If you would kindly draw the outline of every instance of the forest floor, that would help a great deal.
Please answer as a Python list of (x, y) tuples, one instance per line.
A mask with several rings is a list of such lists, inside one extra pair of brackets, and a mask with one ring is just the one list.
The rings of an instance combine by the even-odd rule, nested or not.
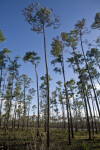
[[(9, 130), (6, 135), (3, 130), (0, 130), (0, 150), (47, 150), (46, 145), (46, 134), (41, 128), (40, 133), (41, 134), (37, 137), (36, 133), (36, 129), (32, 129), (21, 131), (21, 129), (19, 130), (14, 130), (16, 131)], [(88, 136), (87, 131), (79, 131), (76, 133), (74, 133), (74, 137), (75, 138), (71, 139), (71, 144), (72, 145), (68, 146), (68, 137), (67, 130), (61, 129), (50, 129), (50, 150), (100, 150), (100, 132), (97, 134), (95, 134), (95, 138), (96, 139), (88, 141)]]

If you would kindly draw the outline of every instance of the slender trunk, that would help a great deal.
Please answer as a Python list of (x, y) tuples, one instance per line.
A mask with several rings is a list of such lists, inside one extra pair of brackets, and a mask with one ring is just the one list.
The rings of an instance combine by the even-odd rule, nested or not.
[[(89, 102), (88, 93), (87, 93), (87, 89), (85, 89), (86, 95), (87, 96), (87, 103), (88, 103), (89, 111), (90, 111), (90, 117), (91, 117), (92, 133), (93, 134), (93, 138), (94, 138), (94, 123), (93, 123), (93, 116), (92, 116), (92, 111), (91, 111), (90, 102)], [(86, 87), (85, 87), (86, 88)]]
[(53, 126), (53, 103), (52, 105), (52, 128)]
[[(57, 123), (57, 129), (59, 125), (58, 114), (58, 110), (56, 113), (56, 115), (57, 119), (56, 117)], [(57, 110), (57, 105), (56, 104), (56, 108)]]
[[(99, 85), (100, 85), (100, 82), (97, 76), (98, 75), (94, 75)], [(90, 58), (91, 62), (92, 62), (91, 56)], [(99, 69), (100, 69), (100, 68), (99, 67)]]
[(97, 97), (95, 89), (93, 83), (91, 75), (89, 69), (86, 57), (85, 58), (85, 54), (83, 48), (82, 36), (81, 29), (80, 31), (80, 35), (81, 47), (84, 58), (86, 65), (86, 66), (89, 76), (92, 87), (94, 94), (97, 107), (99, 115), (100, 118), (100, 111)]
[(38, 111), (37, 124), (37, 136), (39, 136), (39, 93), (38, 84), (38, 80), (37, 67), (35, 63), (35, 70), (36, 74), (37, 86), (37, 97), (38, 107)]
[(44, 132), (47, 132), (47, 110), (45, 106), (44, 115)]
[(0, 110), (0, 129), (1, 127), (1, 122), (2, 116), (1, 112), (2, 108), (2, 97), (1, 99)]
[(95, 116), (94, 103), (93, 98), (91, 92), (90, 93), (90, 94), (92, 101), (93, 112), (94, 116), (94, 120), (96, 132), (96, 135), (98, 133), (97, 124)]
[[(13, 84), (14, 76), (12, 76), (12, 81), (11, 94), (10, 98), (8, 99), (9, 101), (8, 111), (7, 118), (7, 131), (9, 127), (9, 120), (11, 109), (12, 102), (13, 92)], [(10, 80), (9, 81), (10, 83)]]
[(70, 116), (71, 126), (71, 130), (72, 138), (74, 138), (73, 127), (72, 116), (71, 112), (71, 108), (69, 106)]
[(87, 125), (88, 130), (89, 134), (89, 139), (91, 139), (91, 134), (90, 125), (88, 111), (87, 104), (85, 92), (85, 88), (84, 90), (85, 86), (83, 80), (81, 71), (77, 57), (77, 56), (74, 49), (73, 49), (75, 60), (77, 67), (78, 71), (79, 69), (80, 81), (82, 85), (82, 90), (84, 101), (86, 111)]
[(14, 122), (14, 130), (16, 126), (16, 114), (17, 102), (16, 101), (18, 100), (15, 100), (15, 106), (14, 115), (15, 113)]
[[(14, 76), (14, 71), (12, 77), (12, 82), (11, 95), (11, 100), (10, 101), (12, 101), (13, 97), (13, 88)], [(12, 120), (12, 131), (14, 127), (14, 115), (13, 113)], [(10, 112), (11, 110), (11, 102), (10, 103)]]
[(34, 128), (34, 114), (33, 112), (32, 121), (32, 125)]
[(77, 110), (76, 108), (76, 112), (75, 123), (75, 132), (77, 132)]
[(29, 111), (28, 109), (28, 113), (27, 122), (27, 131), (29, 128)]
[(69, 106), (69, 102), (68, 91), (66, 86), (65, 73), (64, 68), (64, 64), (63, 59), (61, 63), (63, 74), (64, 84), (66, 95), (66, 104), (67, 110), (68, 124), (68, 137), (69, 145), (71, 145), (70, 131), (70, 116), (69, 112), (70, 114)]
[(62, 101), (62, 111), (63, 123), (63, 128), (65, 128), (65, 114), (64, 107), (64, 103)]
[[(6, 70), (4, 77), (3, 89), (2, 96), (3, 100), (4, 99), (5, 89), (5, 83), (7, 72), (9, 70)], [(5, 118), (4, 120), (4, 125), (5, 123)], [(2, 108), (2, 107), (1, 106), (1, 108)]]
[(20, 111), (19, 113), (18, 124), (18, 130), (20, 126)]
[(8, 70), (8, 68), (5, 73), (4, 78), (3, 91), (3, 95), (4, 97), (5, 89), (5, 83), (6, 77)]
[(13, 114), (12, 121), (12, 131), (14, 128), (14, 116)]
[[(75, 132), (77, 132), (77, 107), (75, 103), (75, 117), (74, 115), (75, 121)], [(75, 102), (74, 93), (73, 95), (73, 102)]]
[(23, 121), (22, 130), (24, 130), (25, 124), (25, 108), (26, 110), (25, 105), (25, 80), (24, 82), (24, 112)]
[(47, 92), (48, 90), (47, 95), (47, 147), (49, 150), (49, 127), (50, 113), (50, 99), (49, 86), (49, 82), (48, 69), (47, 59), (46, 46), (45, 32), (45, 28), (43, 24), (43, 28), (44, 42), (44, 46), (45, 60), (46, 69), (47, 83)]
[[(3, 90), (2, 95), (3, 100), (4, 99), (5, 89), (5, 82), (8, 69), (7, 68), (4, 76), (4, 77)], [(4, 120), (4, 124), (5, 124), (5, 118)], [(2, 108), (2, 107), (1, 106), (1, 108)], [(5, 127), (6, 126), (4, 126), (4, 127)]]
[(89, 134), (89, 140), (91, 140), (91, 134), (90, 125), (89, 118), (87, 105), (86, 100), (86, 98), (84, 98), (85, 106), (86, 110), (87, 122), (87, 126)]
[(7, 118), (7, 131), (9, 127), (9, 120), (11, 108), (11, 103), (12, 105), (11, 100), (9, 100), (10, 102), (9, 101), (9, 106)]
[(2, 64), (1, 66), (1, 71), (0, 82), (0, 94), (1, 92), (1, 88), (2, 76)]
[[(1, 70), (0, 83), (0, 96), (1, 94), (1, 88), (2, 76), (2, 64), (1, 66)], [(1, 114), (2, 104), (2, 100), (1, 98), (0, 110), (0, 129), (1, 127)]]

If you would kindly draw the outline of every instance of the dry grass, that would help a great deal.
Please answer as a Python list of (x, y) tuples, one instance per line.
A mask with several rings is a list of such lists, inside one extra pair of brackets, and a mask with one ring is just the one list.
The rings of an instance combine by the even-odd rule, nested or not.
[[(40, 135), (37, 137), (35, 129), (30, 129), (29, 131), (25, 130), (26, 131), (9, 131), (5, 136), (4, 131), (0, 131), (0, 150), (5, 150), (3, 149), (10, 150), (43, 150), (47, 150), (46, 145), (46, 132), (45, 134), (41, 128), (40, 131)], [(90, 141), (88, 139), (88, 135), (86, 131), (82, 132), (81, 131), (74, 134), (75, 135), (74, 139), (71, 139), (72, 143), (69, 147), (68, 144), (68, 137), (67, 130), (57, 129), (51, 129), (50, 132), (50, 150), (100, 150), (100, 133), (95, 135), (95, 139)]]

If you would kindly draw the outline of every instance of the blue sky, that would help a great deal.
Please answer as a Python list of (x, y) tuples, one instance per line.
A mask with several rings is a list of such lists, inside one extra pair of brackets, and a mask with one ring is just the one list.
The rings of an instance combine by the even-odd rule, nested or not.
[[(36, 51), (41, 58), (41, 62), (38, 67), (39, 78), (43, 75), (45, 74), (44, 54), (43, 43), (43, 36), (42, 34), (38, 34), (30, 30), (30, 26), (26, 21), (25, 23), (25, 18), (22, 13), (22, 10), (34, 1), (32, 0), (0, 0), (0, 28), (3, 32), (6, 38), (6, 41), (1, 44), (0, 45), (0, 50), (1, 50), (6, 47), (11, 50), (13, 51), (11, 55), (11, 57), (13, 57), (17, 55), (19, 55), (23, 58), (24, 54), (28, 51)], [(58, 36), (56, 35), (60, 35), (61, 32), (70, 32), (70, 30), (74, 29), (74, 26), (78, 20), (80, 20), (84, 18), (86, 19), (86, 27), (90, 27), (94, 20), (94, 17), (97, 12), (100, 12), (100, 0), (48, 0), (39, 0), (41, 6), (47, 6), (48, 8), (52, 8), (54, 9), (54, 13), (60, 16), (61, 16), (61, 27), (54, 31), (52, 27), (47, 29), (46, 32), (47, 55), (48, 59), (49, 73), (54, 80), (52, 81), (51, 82), (51, 91), (55, 89), (55, 82), (59, 80), (63, 80), (61, 75), (56, 74), (51, 70), (53, 70), (53, 66), (51, 66), (51, 63), (52, 57), (50, 54), (52, 39), (52, 38)], [(36, 88), (35, 73), (35, 71), (31, 64), (27, 63), (26, 64), (20, 59), (21, 66), (20, 73), (24, 73), (28, 75), (33, 79), (34, 88)], [(71, 69), (68, 68), (68, 65), (65, 66), (66, 74), (66, 80), (68, 80), (73, 77), (76, 78), (76, 76)], [(91, 41), (96, 38), (99, 34), (97, 30), (93, 31), (91, 35), (88, 36), (89, 40)], [(39, 86), (41, 82), (39, 79)]]

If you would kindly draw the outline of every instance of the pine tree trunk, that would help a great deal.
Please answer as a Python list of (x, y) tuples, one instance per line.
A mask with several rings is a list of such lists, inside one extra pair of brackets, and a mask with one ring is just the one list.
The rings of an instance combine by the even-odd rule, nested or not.
[(19, 112), (18, 124), (18, 130), (20, 126), (20, 114)]
[[(90, 111), (90, 117), (91, 117), (92, 134), (93, 134), (93, 138), (94, 138), (94, 123), (93, 123), (93, 116), (92, 116), (92, 111), (91, 111), (90, 102), (89, 102), (88, 93), (87, 93), (87, 89), (85, 89), (86, 95), (87, 96), (87, 103), (88, 103), (89, 111)], [(85, 87), (86, 88), (86, 87)]]
[(90, 93), (90, 94), (92, 101), (93, 112), (94, 116), (94, 120), (96, 132), (97, 135), (98, 132), (97, 125), (95, 116), (94, 103), (93, 98), (91, 92)]
[(74, 49), (73, 49), (75, 60), (77, 67), (78, 71), (79, 69), (80, 81), (82, 85), (82, 90), (84, 101), (86, 111), (87, 125), (88, 130), (89, 134), (89, 139), (91, 139), (91, 134), (90, 125), (88, 111), (87, 104), (85, 91), (84, 87), (85, 87), (83, 80), (81, 71), (77, 57), (77, 56)]
[(1, 71), (0, 82), (0, 94), (1, 92), (1, 88), (2, 76), (2, 64), (1, 66)]
[[(1, 66), (1, 70), (0, 83), (0, 96), (1, 94), (1, 88), (2, 76), (2, 64)], [(0, 110), (0, 129), (1, 127), (1, 114), (2, 104), (2, 100), (1, 98)]]
[(2, 107), (2, 97), (1, 99), (0, 110), (0, 129), (1, 127), (1, 121), (2, 117), (1, 113)]
[(81, 31), (80, 30), (80, 35), (81, 47), (84, 58), (86, 65), (86, 66), (89, 76), (92, 87), (94, 94), (97, 107), (99, 116), (100, 118), (100, 111), (97, 97), (95, 89), (93, 83), (91, 75), (89, 69), (87, 61), (85, 55), (83, 48), (82, 35)]
[(73, 123), (72, 119), (71, 108), (69, 106), (70, 116), (71, 128), (72, 139), (73, 137), (74, 139), (73, 127)]
[(63, 117), (62, 115), (63, 119), (63, 128), (65, 128), (65, 114), (64, 107), (64, 103), (62, 101), (62, 111)]
[(26, 110), (25, 105), (25, 80), (24, 82), (24, 114), (23, 119), (22, 130), (23, 132), (25, 125), (25, 108)]
[(70, 116), (69, 103), (68, 91), (67, 90), (65, 76), (64, 66), (63, 59), (61, 63), (62, 69), (63, 74), (64, 84), (66, 95), (66, 104), (67, 110), (68, 124), (68, 137), (69, 145), (71, 145), (70, 131)]
[(14, 122), (14, 130), (16, 126), (16, 114), (17, 102), (16, 101), (18, 100), (15, 100), (15, 106), (14, 115), (15, 113)]
[(45, 32), (45, 28), (43, 24), (43, 28), (44, 42), (44, 46), (45, 60), (46, 69), (47, 83), (47, 92), (48, 90), (47, 95), (47, 147), (49, 150), (49, 127), (50, 113), (50, 98), (49, 85), (49, 75), (48, 77), (49, 73), (48, 75), (48, 69), (47, 58), (46, 45)]
[(37, 124), (37, 136), (39, 136), (39, 92), (38, 85), (38, 81), (37, 68), (35, 63), (35, 70), (36, 74), (37, 86), (37, 97), (38, 107), (38, 111)]

